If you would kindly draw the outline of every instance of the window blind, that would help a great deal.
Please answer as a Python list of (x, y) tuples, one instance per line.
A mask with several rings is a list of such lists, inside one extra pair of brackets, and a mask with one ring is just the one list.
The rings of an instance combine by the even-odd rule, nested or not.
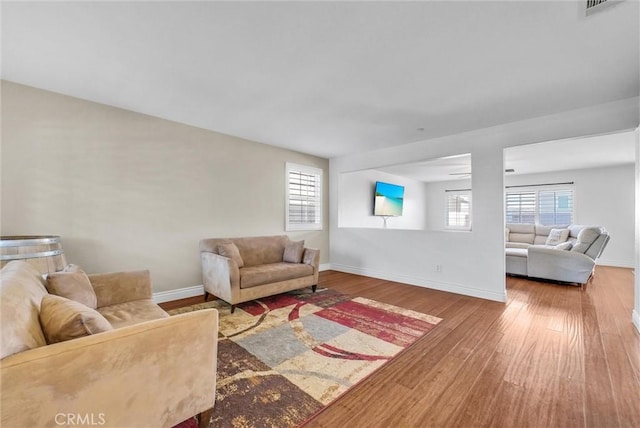
[(322, 229), (322, 170), (310, 167), (291, 164), (287, 164), (287, 207), (286, 216), (287, 230)]
[(555, 191), (539, 191), (538, 219), (541, 225), (552, 225), (571, 224), (573, 212), (573, 192), (570, 190), (559, 190)]
[(506, 195), (506, 223), (535, 223), (536, 218), (536, 192), (532, 191), (527, 192), (508, 192)]
[(536, 223), (544, 225), (558, 225), (571, 224), (573, 220), (574, 203), (573, 196), (573, 189), (540, 189), (506, 193), (506, 223), (527, 223), (532, 224)]
[(471, 226), (471, 193), (449, 193), (447, 196), (446, 228), (452, 228), (469, 230)]

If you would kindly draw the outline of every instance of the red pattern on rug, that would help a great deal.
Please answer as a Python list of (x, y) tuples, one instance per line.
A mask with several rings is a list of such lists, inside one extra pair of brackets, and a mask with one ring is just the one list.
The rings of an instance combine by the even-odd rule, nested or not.
[(352, 301), (347, 301), (319, 311), (315, 315), (328, 319), (399, 346), (406, 347), (432, 329), (435, 325), (419, 319), (409, 317)]

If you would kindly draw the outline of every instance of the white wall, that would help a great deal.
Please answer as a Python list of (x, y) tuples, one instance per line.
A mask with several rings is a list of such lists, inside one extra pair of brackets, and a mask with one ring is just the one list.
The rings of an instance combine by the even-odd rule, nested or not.
[[(503, 148), (513, 146), (630, 129), (638, 126), (638, 97), (563, 113), (425, 141), (332, 159), (330, 163), (331, 179), (331, 264), (335, 269), (378, 277), (500, 301), (506, 301), (504, 266), (504, 238), (503, 233), (504, 215)], [(455, 155), (462, 153), (472, 153), (473, 231), (464, 233), (359, 229), (338, 227), (340, 174), (344, 172), (406, 163), (411, 161)], [(442, 271), (436, 271), (435, 265), (442, 265)]]
[(426, 223), (426, 213), (424, 208), (426, 204), (425, 189), (425, 184), (419, 181), (375, 170), (365, 170), (363, 171), (346, 172), (339, 175), (338, 216), (338, 227), (383, 228), (385, 223), (384, 218), (373, 215), (374, 188), (376, 181), (382, 181), (403, 186), (405, 187), (403, 213), (400, 217), (387, 218), (386, 227), (390, 229), (403, 229), (424, 230)]
[[(2, 235), (60, 234), (67, 260), (80, 265), (90, 273), (135, 269), (150, 269), (155, 291), (168, 291), (202, 284), (198, 243), (201, 238), (285, 234), (285, 163), (289, 161), (324, 169), (324, 187), (328, 187), (328, 160), (107, 106), (7, 82), (2, 82)], [(329, 262), (328, 194), (325, 190), (324, 231), (288, 233), (293, 239), (306, 239), (306, 245), (321, 249), (321, 263)]]

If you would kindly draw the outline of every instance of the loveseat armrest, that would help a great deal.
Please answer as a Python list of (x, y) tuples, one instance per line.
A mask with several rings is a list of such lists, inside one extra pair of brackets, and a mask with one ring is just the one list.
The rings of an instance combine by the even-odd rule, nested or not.
[[(213, 407), (215, 402), (218, 316), (216, 309), (202, 310), (151, 321), (69, 341), (41, 347), (13, 355), (0, 361), (2, 381), (1, 402), (2, 408), (1, 425), (8, 427), (50, 427), (73, 425), (115, 427), (147, 426), (152, 427), (170, 427)], [(77, 423), (77, 418), (83, 418), (84, 424)]]
[(313, 273), (315, 284), (317, 284), (319, 279), (319, 269), (320, 251), (319, 249), (305, 248), (303, 255), (302, 263), (310, 265), (313, 267)]
[(535, 245), (528, 248), (528, 256), (527, 264), (528, 276), (533, 277), (568, 282), (573, 282), (583, 284), (587, 282), (593, 271), (596, 262), (586, 255), (581, 253)]
[(319, 269), (319, 263), (320, 249), (306, 248), (305, 247), (303, 255), (302, 263), (310, 265), (314, 267), (314, 271)]
[(232, 259), (211, 252), (201, 251), (201, 260), (204, 291), (209, 293), (227, 302), (236, 302), (240, 296), (240, 276), (238, 264)]
[(152, 298), (152, 289), (150, 273), (147, 269), (137, 271), (117, 272), (93, 274), (88, 275), (97, 297), (97, 307), (103, 307), (132, 301)]

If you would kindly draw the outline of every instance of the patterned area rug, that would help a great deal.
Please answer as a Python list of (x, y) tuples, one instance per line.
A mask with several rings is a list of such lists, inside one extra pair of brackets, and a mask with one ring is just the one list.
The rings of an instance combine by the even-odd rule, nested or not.
[(216, 403), (210, 427), (295, 427), (302, 423), (435, 327), (442, 320), (436, 317), (362, 298), (349, 296), (327, 289), (320, 289), (315, 293), (305, 289), (238, 305), (232, 315), (229, 305), (220, 301), (209, 302), (169, 311), (171, 315), (207, 308), (218, 308), (220, 315)]

